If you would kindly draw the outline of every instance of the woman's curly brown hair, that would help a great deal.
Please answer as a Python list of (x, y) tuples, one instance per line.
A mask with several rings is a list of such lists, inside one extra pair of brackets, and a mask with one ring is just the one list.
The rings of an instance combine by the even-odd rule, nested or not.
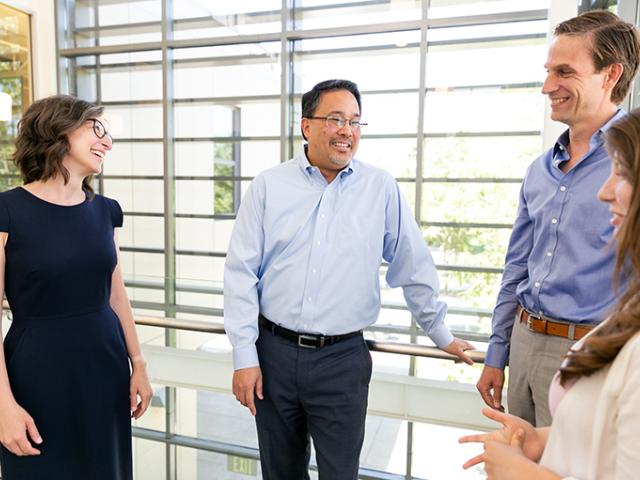
[[(83, 125), (87, 120), (101, 116), (104, 108), (72, 96), (66, 95), (54, 95), (34, 102), (26, 111), (19, 123), (16, 141), (16, 149), (12, 158), (20, 171), (22, 179), (25, 184), (40, 180), (45, 181), (60, 175), (64, 178), (65, 185), (69, 179), (69, 172), (61, 163), (70, 150), (68, 139), (69, 134)], [(95, 195), (91, 184), (92, 176), (88, 176), (83, 180), (82, 187), (90, 199)]]

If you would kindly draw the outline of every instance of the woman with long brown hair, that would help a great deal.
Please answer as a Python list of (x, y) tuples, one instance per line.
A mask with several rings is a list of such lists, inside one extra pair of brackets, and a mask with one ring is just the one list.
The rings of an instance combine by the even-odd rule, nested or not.
[(139, 418), (146, 409), (152, 394), (121, 272), (116, 237), (117, 228), (122, 226), (123, 212), (116, 201), (94, 193), (90, 177), (99, 174), (113, 144), (101, 107), (71, 96), (59, 95), (40, 100), (29, 106), (20, 123), (13, 157), (25, 185), (0, 193), (0, 298), (5, 291), (14, 319), (0, 350), (0, 462), (3, 480), (132, 480), (131, 417)]
[(635, 109), (610, 127), (605, 134), (605, 142), (612, 161), (611, 174), (598, 193), (599, 200), (609, 204), (616, 241), (616, 266), (612, 281), (619, 286), (624, 276), (627, 286), (614, 310), (607, 320), (573, 347), (551, 386), (550, 407), (554, 415), (552, 427), (535, 428), (520, 418), (487, 408), (482, 411), (488, 418), (502, 423), (503, 428), (490, 433), (463, 437), (460, 442), (483, 442), (485, 451), (464, 464), (465, 469), (484, 461), (488, 478), (492, 480), (566, 479), (595, 480), (631, 480), (640, 477), (640, 362), (640, 109)]

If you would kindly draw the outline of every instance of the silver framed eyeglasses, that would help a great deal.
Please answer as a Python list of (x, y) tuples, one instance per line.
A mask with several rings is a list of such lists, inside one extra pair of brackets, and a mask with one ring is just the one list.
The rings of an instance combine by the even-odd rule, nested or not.
[(355, 131), (359, 131), (363, 127), (369, 125), (363, 122), (358, 119), (353, 119), (349, 120), (338, 116), (315, 116), (311, 117), (305, 117), (312, 120), (324, 120), (327, 127), (338, 129), (343, 129), (348, 123), (351, 130)]
[(92, 121), (92, 126), (94, 134), (100, 139), (102, 139), (108, 136), (112, 143), (113, 142), (113, 138), (111, 134), (107, 131), (103, 123), (99, 120), (95, 118), (91, 118), (88, 120)]

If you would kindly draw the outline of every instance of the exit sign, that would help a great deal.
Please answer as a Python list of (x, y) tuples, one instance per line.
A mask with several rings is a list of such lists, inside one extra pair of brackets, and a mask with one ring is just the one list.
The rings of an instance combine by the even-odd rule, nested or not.
[(227, 458), (227, 470), (230, 472), (242, 474), (246, 475), (257, 476), (257, 461), (252, 459), (229, 455)]

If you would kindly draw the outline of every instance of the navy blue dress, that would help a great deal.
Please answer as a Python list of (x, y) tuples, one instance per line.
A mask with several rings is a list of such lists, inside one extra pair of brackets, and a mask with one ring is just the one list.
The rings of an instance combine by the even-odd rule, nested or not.
[(3, 480), (132, 480), (131, 429), (129, 406), (129, 363), (121, 324), (109, 304), (112, 274), (117, 262), (113, 233), (115, 227), (122, 226), (123, 214), (117, 202), (99, 195), (76, 206), (62, 206), (43, 201), (21, 187), (0, 193), (0, 231), (9, 233), (6, 248), (5, 291), (12, 311), (13, 321), (4, 342), (6, 364), (13, 394), (20, 405), (32, 416), (43, 439), (40, 456), (19, 457), (0, 447), (0, 462)]

